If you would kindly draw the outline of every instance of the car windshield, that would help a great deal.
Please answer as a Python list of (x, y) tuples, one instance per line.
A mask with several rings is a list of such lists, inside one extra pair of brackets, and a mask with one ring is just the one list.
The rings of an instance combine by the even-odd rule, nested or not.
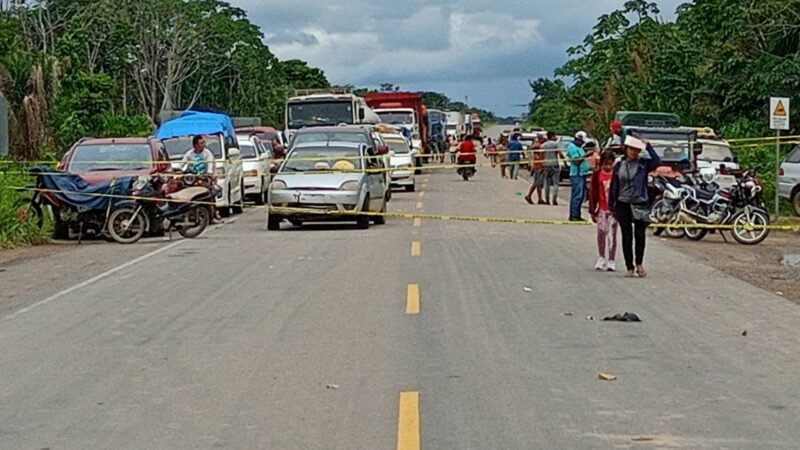
[(94, 145), (86, 144), (77, 146), (74, 150), (70, 159), (68, 171), (74, 173), (111, 170), (137, 170), (150, 168), (153, 164), (152, 152), (150, 144), (110, 144)]
[(720, 161), (729, 162), (733, 161), (734, 156), (731, 150), (727, 145), (721, 144), (716, 144), (704, 143), (702, 146), (702, 153), (697, 157), (701, 160), (706, 161), (713, 161), (718, 162)]
[(292, 104), (288, 105), (288, 123), (290, 129), (297, 129), (307, 126), (337, 125), (343, 123), (350, 124), (354, 123), (353, 110), (353, 104), (349, 101), (337, 101), (335, 102), (307, 102)]
[(360, 170), (362, 167), (362, 156), (359, 148), (354, 148), (308, 147), (310, 148), (297, 148), (290, 153), (285, 163), (281, 168), (281, 172), (306, 172), (340, 170)]
[(324, 143), (328, 145), (338, 143), (347, 143), (368, 144), (366, 135), (364, 133), (348, 132), (312, 132), (298, 133), (293, 142), (294, 145), (306, 143)]
[(250, 142), (239, 142), (240, 157), (244, 160), (255, 159), (258, 157), (256, 146)]
[(673, 142), (655, 141), (651, 143), (653, 148), (662, 160), (674, 162), (677, 161), (691, 161), (688, 142)]
[(414, 117), (413, 113), (409, 112), (390, 112), (378, 112), (382, 122), (390, 124), (408, 125), (414, 123)]
[(388, 139), (390, 140), (386, 140), (387, 146), (388, 145), (390, 150), (397, 154), (406, 154), (410, 153), (410, 149), (406, 143), (402, 141), (393, 139)]
[[(192, 149), (192, 137), (181, 137), (164, 140), (163, 143), (172, 161), (180, 161), (186, 153)], [(206, 147), (211, 151), (215, 158), (219, 159), (223, 159), (221, 143), (219, 136), (205, 136)]]

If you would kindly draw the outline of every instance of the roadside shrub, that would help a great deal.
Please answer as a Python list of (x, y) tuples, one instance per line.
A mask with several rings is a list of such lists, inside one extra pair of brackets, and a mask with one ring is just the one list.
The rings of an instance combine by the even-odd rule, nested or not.
[(39, 228), (34, 220), (22, 220), (20, 204), (30, 196), (30, 192), (13, 190), (14, 187), (22, 187), (30, 182), (30, 177), (24, 173), (24, 168), (17, 164), (10, 164), (4, 160), (0, 160), (0, 248), (6, 248), (20, 245), (39, 244), (48, 241), (48, 230)]

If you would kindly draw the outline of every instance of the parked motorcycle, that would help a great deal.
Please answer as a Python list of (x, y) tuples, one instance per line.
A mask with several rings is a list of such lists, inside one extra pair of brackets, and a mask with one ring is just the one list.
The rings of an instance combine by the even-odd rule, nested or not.
[[(678, 225), (679, 221), (680, 202), (683, 197), (683, 189), (681, 181), (663, 176), (657, 176), (652, 181), (652, 185), (654, 190), (653, 194), (655, 198), (651, 211), (651, 222), (655, 224)], [(654, 235), (659, 236), (663, 234), (671, 238), (679, 239), (685, 237), (684, 229), (679, 227), (657, 227)]]
[(200, 236), (212, 221), (212, 206), (220, 190), (215, 183), (205, 182), (205, 178), (191, 173), (186, 173), (179, 176), (181, 181), (175, 192), (168, 193), (170, 182), (160, 175), (139, 177), (134, 183), (132, 194), (137, 200), (119, 205), (111, 214), (108, 221), (108, 233), (116, 241), (123, 244), (131, 244), (140, 240), (146, 231), (155, 227), (162, 227), (167, 231), (177, 230), (182, 237), (191, 239)]
[(30, 197), (19, 201), (16, 206), (17, 214), (21, 220), (27, 220), (39, 227), (44, 226), (44, 213), (51, 210), (54, 227), (54, 239), (68, 239), (71, 231), (81, 237), (88, 235), (93, 236), (103, 236), (109, 214), (129, 195), (133, 177), (124, 177), (107, 182), (91, 184), (77, 175), (45, 167), (35, 167), (30, 170), (31, 176), (35, 177), (35, 183), (24, 189), (33, 193)]
[[(746, 171), (736, 176), (736, 183), (730, 189), (719, 189), (715, 191), (688, 184), (683, 187), (678, 221), (687, 225), (684, 229), (687, 238), (696, 241), (702, 240), (715, 225), (729, 226), (731, 233), (736, 241), (745, 245), (755, 245), (763, 241), (769, 234), (770, 230), (766, 228), (770, 223), (770, 217), (763, 200), (763, 189), (757, 182), (752, 172)], [(713, 227), (691, 227), (690, 224), (708, 225)], [(726, 239), (724, 231), (720, 229), (723, 239)]]

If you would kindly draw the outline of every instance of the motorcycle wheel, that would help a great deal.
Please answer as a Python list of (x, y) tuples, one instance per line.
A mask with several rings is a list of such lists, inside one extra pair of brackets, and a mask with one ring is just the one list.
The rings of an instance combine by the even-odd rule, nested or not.
[(770, 230), (765, 228), (755, 229), (755, 227), (764, 227), (769, 225), (770, 221), (769, 217), (763, 213), (758, 211), (752, 211), (749, 218), (744, 211), (736, 215), (732, 220), (733, 227), (732, 232), (734, 239), (739, 243), (745, 245), (755, 245), (761, 243), (768, 237)]
[(664, 228), (664, 234), (668, 237), (674, 239), (680, 239), (684, 237), (685, 235), (685, 230), (682, 228)]
[(179, 234), (183, 237), (189, 239), (194, 239), (201, 235), (208, 227), (211, 221), (211, 215), (210, 208), (206, 206), (200, 206), (190, 212), (190, 219), (194, 219), (196, 226), (189, 228), (182, 228), (178, 230)]
[(109, 217), (107, 229), (108, 233), (114, 241), (123, 244), (133, 244), (142, 238), (147, 228), (147, 224), (143, 214), (137, 212), (136, 208), (121, 208), (113, 211)]
[(695, 228), (686, 226), (683, 230), (685, 235), (689, 240), (696, 241), (701, 241), (708, 233), (708, 228)]

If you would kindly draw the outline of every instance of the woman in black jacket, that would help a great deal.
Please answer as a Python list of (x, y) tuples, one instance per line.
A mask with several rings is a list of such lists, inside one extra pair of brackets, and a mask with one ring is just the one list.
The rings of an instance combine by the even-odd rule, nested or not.
[[(622, 239), (622, 247), (626, 265), (628, 277), (646, 277), (647, 273), (643, 265), (646, 245), (646, 230), (649, 224), (650, 202), (647, 191), (648, 175), (658, 167), (662, 161), (649, 142), (629, 136), (625, 140), (625, 157), (614, 166), (609, 198), (609, 209), (614, 212), (621, 229)], [(647, 151), (649, 158), (639, 158), (643, 150)]]

